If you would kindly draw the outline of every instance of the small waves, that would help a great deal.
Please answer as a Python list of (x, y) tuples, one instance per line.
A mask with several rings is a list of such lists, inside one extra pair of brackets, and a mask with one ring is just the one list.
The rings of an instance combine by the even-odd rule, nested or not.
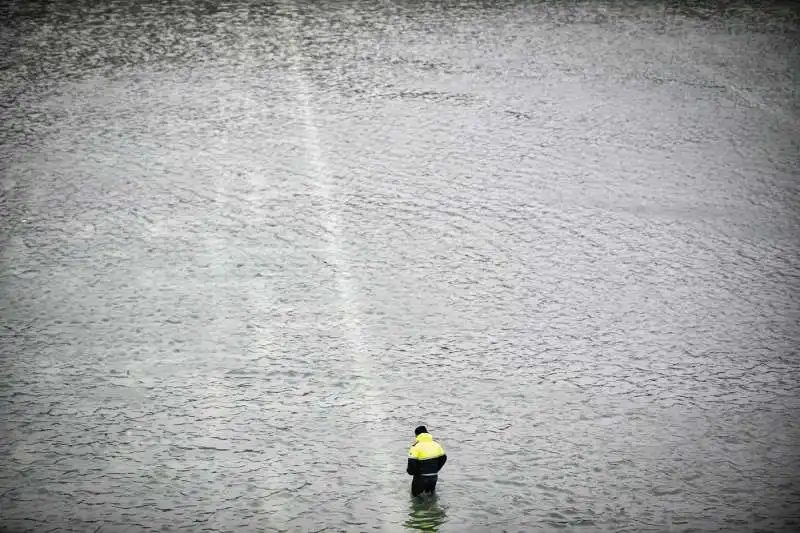
[[(115, 531), (172, 528), (210, 531), (364, 529), (462, 531), (505, 530), (795, 530), (797, 521), (798, 301), (795, 122), (789, 80), (797, 46), (777, 29), (789, 23), (766, 10), (738, 7), (718, 12), (649, 5), (521, 3), (256, 2), (237, 0), (224, 4), (168, 3), (88, 5), (59, 10), (19, 4), (0, 42), (14, 44), (0, 71), (0, 118), (3, 122), (0, 239), (0, 417), (0, 527), (15, 530)], [(417, 423), (425, 423), (449, 453), (435, 500), (410, 500), (404, 460)]]

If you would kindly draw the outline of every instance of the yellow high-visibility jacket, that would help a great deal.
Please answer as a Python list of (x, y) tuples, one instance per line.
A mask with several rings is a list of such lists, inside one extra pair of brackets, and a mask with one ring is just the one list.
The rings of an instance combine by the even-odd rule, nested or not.
[(428, 433), (422, 433), (417, 435), (415, 444), (409, 449), (408, 458), (407, 474), (415, 476), (436, 476), (445, 463), (447, 458), (444, 448), (437, 442), (433, 440), (432, 436)]

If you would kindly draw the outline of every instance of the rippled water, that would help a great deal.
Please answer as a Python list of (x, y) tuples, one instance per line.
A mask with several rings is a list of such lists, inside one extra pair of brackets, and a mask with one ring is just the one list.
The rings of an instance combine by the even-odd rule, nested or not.
[[(800, 192), (798, 186), (798, 16), (790, 4), (761, 7), (608, 2), (371, 1), (219, 2), (153, 0), (142, 2), (16, 2), (5, 8), (0, 69), (2, 255), (1, 284), (0, 527), (13, 531), (272, 531), (791, 531), (800, 526), (800, 362)], [(412, 502), (404, 458), (416, 424), (424, 422), (449, 452), (436, 499)]]

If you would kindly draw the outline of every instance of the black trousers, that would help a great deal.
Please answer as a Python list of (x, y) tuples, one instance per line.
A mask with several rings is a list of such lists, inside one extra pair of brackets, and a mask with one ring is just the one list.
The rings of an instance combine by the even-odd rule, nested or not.
[(431, 476), (419, 476), (414, 476), (412, 482), (411, 488), (412, 496), (417, 496), (423, 493), (434, 493), (438, 477), (437, 475)]

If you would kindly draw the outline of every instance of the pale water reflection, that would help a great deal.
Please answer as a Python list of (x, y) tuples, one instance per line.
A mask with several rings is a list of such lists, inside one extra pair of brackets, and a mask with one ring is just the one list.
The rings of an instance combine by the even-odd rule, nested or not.
[(403, 523), (406, 529), (428, 533), (436, 533), (440, 530), (440, 526), (446, 521), (447, 517), (445, 507), (440, 503), (438, 494), (415, 497), (411, 497), (411, 500), (408, 519)]

